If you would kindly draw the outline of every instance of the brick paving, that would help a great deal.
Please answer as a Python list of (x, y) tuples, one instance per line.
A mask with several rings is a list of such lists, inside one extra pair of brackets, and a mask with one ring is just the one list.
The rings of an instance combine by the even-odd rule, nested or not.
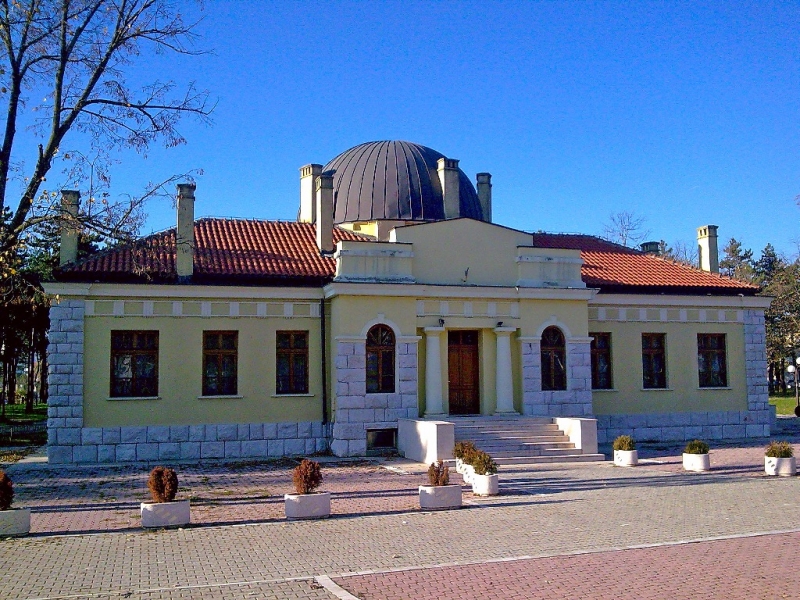
[[(333, 518), (324, 521), (286, 522), (282, 513), (282, 494), (291, 490), (290, 463), (243, 463), (180, 466), (180, 496), (192, 498), (192, 526), (181, 530), (143, 532), (138, 525), (138, 502), (146, 496), (147, 466), (53, 468), (19, 465), (12, 468), (18, 504), (33, 507), (33, 536), (0, 541), (0, 598), (133, 598), (149, 600), (187, 598), (334, 598), (312, 578), (325, 574), (353, 594), (368, 598), (583, 598), (681, 598), (693, 590), (705, 596), (733, 598), (776, 598), (800, 588), (791, 568), (800, 530), (800, 478), (771, 478), (763, 475), (763, 443), (712, 448), (712, 473), (700, 474), (680, 472), (680, 447), (642, 447), (643, 467), (623, 470), (608, 463), (506, 467), (501, 470), (501, 496), (479, 499), (464, 491), (465, 510), (430, 513), (417, 509), (416, 486), (425, 481), (424, 466), (398, 460), (325, 463), (323, 488), (333, 493)], [(713, 538), (767, 533), (763, 536), (707, 541)], [(655, 544), (679, 544), (638, 550), (631, 547)], [(52, 536), (63, 531), (82, 535)], [(696, 556), (703, 568), (691, 567)]]

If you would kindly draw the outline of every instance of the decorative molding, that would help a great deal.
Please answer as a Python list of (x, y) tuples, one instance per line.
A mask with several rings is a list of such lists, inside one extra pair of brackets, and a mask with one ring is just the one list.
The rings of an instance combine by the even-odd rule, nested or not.
[(742, 296), (672, 295), (601, 294), (597, 294), (591, 299), (589, 304), (590, 308), (596, 307), (639, 306), (654, 308), (713, 308), (746, 310), (747, 309), (767, 309), (773, 298), (762, 296)]
[[(199, 301), (194, 300), (182, 301), (157, 300), (148, 301), (110, 300), (86, 300), (86, 317), (141, 317), (154, 317), (205, 318), (215, 317), (224, 318), (320, 318), (319, 302), (316, 302), (225, 302)], [(132, 310), (138, 304), (142, 305), (136, 310)]]
[(511, 286), (463, 286), (420, 284), (405, 284), (362, 282), (334, 282), (323, 287), (326, 300), (341, 295), (360, 296), (419, 297), (429, 298), (483, 300), (487, 299), (502, 300), (534, 299), (545, 300), (589, 300), (597, 295), (598, 289), (582, 288), (518, 288)]
[(258, 299), (270, 299), (291, 301), (318, 300), (323, 297), (323, 290), (318, 287), (217, 286), (191, 285), (180, 286), (175, 285), (105, 283), (84, 284), (52, 282), (43, 284), (46, 294), (65, 297), (88, 297), (107, 299), (123, 297), (158, 300), (163, 299), (213, 299), (235, 299), (239, 300)]
[[(589, 322), (629, 322), (670, 323), (744, 323), (744, 311), (736, 311), (736, 316), (726, 314), (734, 311), (722, 309), (682, 308), (664, 308), (633, 306), (598, 307), (589, 305)], [(677, 317), (669, 318), (669, 311), (677, 312)], [(657, 315), (649, 317), (647, 311), (657, 311)]]

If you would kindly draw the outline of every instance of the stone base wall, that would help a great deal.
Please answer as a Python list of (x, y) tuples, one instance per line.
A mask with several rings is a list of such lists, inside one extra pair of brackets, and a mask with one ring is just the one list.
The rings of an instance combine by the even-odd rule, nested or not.
[(318, 422), (285, 422), (279, 423), (221, 424), (214, 425), (77, 428), (78, 436), (73, 440), (60, 439), (60, 430), (48, 432), (48, 437), (54, 436), (59, 443), (48, 444), (48, 459), (51, 464), (138, 462), (177, 460), (194, 461), (208, 459), (263, 458), (310, 454), (328, 451), (329, 425)]
[(588, 342), (567, 342), (567, 391), (542, 391), (541, 386), (541, 348), (539, 342), (523, 342), (522, 347), (523, 398), (523, 414), (527, 416), (556, 417), (583, 417), (592, 415), (591, 368), (590, 346)]
[(362, 341), (349, 342), (337, 342), (337, 353), (335, 359), (335, 374), (336, 386), (334, 420), (331, 443), (331, 452), (338, 456), (365, 456), (367, 448), (366, 443), (367, 430), (397, 428), (398, 419), (418, 418), (417, 365), (417, 344), (397, 342), (396, 346), (397, 376), (395, 393), (366, 393), (366, 344)]
[(598, 443), (611, 443), (618, 435), (630, 435), (637, 441), (688, 441), (693, 439), (710, 440), (769, 437), (770, 433), (770, 414), (768, 410), (762, 411), (721, 411), (615, 415), (597, 415)]

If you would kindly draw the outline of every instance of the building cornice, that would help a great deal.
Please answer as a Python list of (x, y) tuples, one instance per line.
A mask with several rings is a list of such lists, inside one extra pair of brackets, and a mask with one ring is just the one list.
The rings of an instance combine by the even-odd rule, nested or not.
[(587, 288), (518, 288), (511, 286), (463, 286), (420, 284), (355, 283), (354, 283), (334, 282), (324, 287), (325, 298), (330, 299), (339, 296), (379, 296), (425, 298), (448, 298), (518, 300), (523, 299), (588, 301), (596, 295), (598, 290)]
[(650, 306), (662, 308), (673, 307), (707, 307), (737, 309), (767, 309), (774, 298), (765, 296), (745, 296), (741, 295), (733, 296), (681, 296), (659, 295), (619, 294), (599, 294), (590, 299), (589, 307), (616, 306), (629, 307), (633, 306), (640, 307)]

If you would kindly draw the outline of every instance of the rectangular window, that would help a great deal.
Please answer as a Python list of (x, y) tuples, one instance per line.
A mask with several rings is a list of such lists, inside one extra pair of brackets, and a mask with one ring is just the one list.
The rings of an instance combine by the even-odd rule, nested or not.
[(276, 394), (307, 394), (309, 389), (308, 380), (308, 331), (278, 331), (276, 338)]
[(237, 395), (238, 331), (205, 331), (203, 335), (203, 377), (202, 394), (206, 396), (227, 395)]
[(667, 387), (666, 382), (666, 365), (665, 342), (665, 334), (659, 333), (644, 333), (642, 339), (643, 389), (663, 389)]
[(589, 333), (592, 338), (591, 345), (591, 363), (592, 385), (592, 389), (613, 389), (612, 379), (611, 356), (611, 333)]
[(699, 383), (699, 387), (727, 387), (726, 350), (726, 343), (725, 334), (697, 334)]
[(158, 331), (111, 331), (110, 397), (114, 398), (135, 397), (154, 397), (158, 395), (158, 343), (159, 335)]

